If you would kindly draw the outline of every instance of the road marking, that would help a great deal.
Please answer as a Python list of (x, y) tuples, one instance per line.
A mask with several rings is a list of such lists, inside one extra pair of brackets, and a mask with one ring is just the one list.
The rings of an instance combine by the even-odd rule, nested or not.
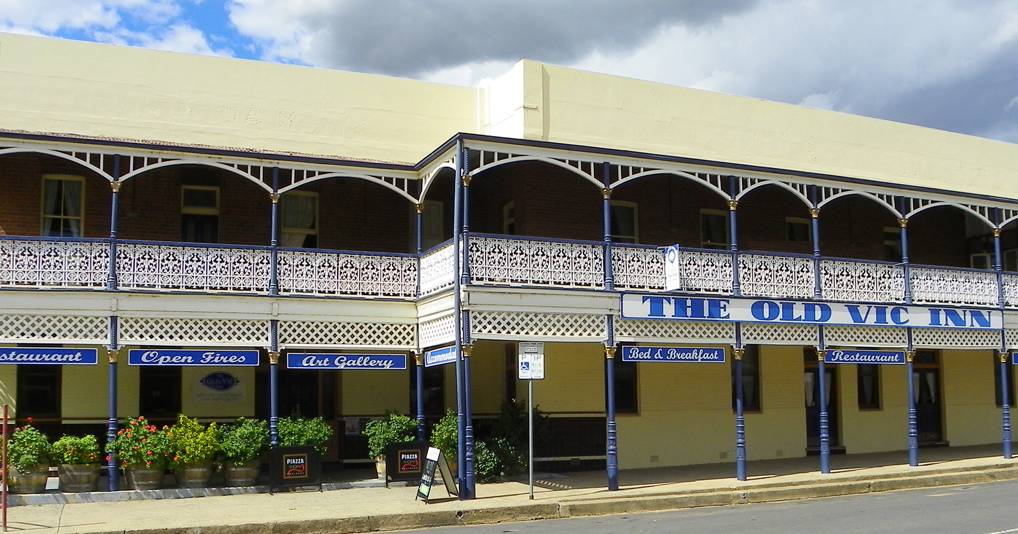
[(1005, 534), (1014, 533), (1018, 532), (1018, 528), (1012, 528), (1012, 529), (997, 531), (986, 533), (987, 534)]
[(927, 497), (939, 497), (950, 496), (954, 496), (959, 495), (956, 493), (941, 493), (937, 494), (928, 494)]

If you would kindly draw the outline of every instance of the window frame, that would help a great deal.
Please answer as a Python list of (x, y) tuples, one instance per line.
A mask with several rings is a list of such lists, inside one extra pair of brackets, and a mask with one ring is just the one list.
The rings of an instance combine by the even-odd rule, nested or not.
[[(516, 226), (517, 224), (515, 208), (515, 201), (508, 201), (502, 205), (502, 224), (501, 226), (503, 235), (518, 235)], [(513, 231), (508, 230), (512, 225)]]
[[(856, 364), (857, 400), (857, 409), (860, 411), (870, 412), (883, 410), (883, 402), (882, 387), (883, 383), (882, 370), (883, 365), (873, 364)], [(863, 376), (860, 370), (865, 367), (872, 369), (875, 380), (874, 386), (876, 401), (875, 405), (864, 405), (861, 393)]]
[[(61, 220), (61, 231), (63, 228), (63, 220), (79, 220), (80, 235), (72, 237), (83, 237), (85, 233), (86, 181), (84, 176), (60, 174), (43, 174), (42, 179), (40, 193), (40, 236), (50, 236), (46, 232), (46, 223), (48, 219), (57, 219)], [(49, 181), (66, 181), (77, 182), (81, 184), (81, 194), (79, 200), (79, 216), (53, 215), (47, 215), (46, 210), (46, 182)], [(63, 208), (63, 202), (61, 198), (61, 208)], [(53, 237), (63, 237), (62, 236), (51, 236)]]
[[(63, 365), (18, 365), (15, 372), (16, 376), (15, 397), (16, 407), (15, 412), (18, 419), (24, 419), (28, 417), (41, 421), (62, 421)], [(23, 396), (22, 389), (27, 381), (22, 377), (22, 373), (39, 373), (43, 371), (56, 374), (55, 387), (52, 393), (55, 397), (55, 403), (56, 411), (52, 413), (40, 413), (27, 409)]]
[[(901, 226), (884, 226), (882, 229), (882, 245), (886, 251), (886, 247), (891, 247), (897, 250), (897, 258), (885, 258), (885, 261), (898, 262), (902, 262), (901, 247)], [(896, 236), (893, 240), (888, 237), (891, 233)]]
[[(638, 203), (630, 201), (618, 200), (609, 200), (609, 207), (612, 211), (611, 221), (614, 223), (617, 219), (614, 215), (616, 208), (631, 208), (633, 216), (633, 236), (611, 233), (610, 237), (613, 243), (615, 242), (624, 244), (628, 243), (633, 244), (639, 243), (639, 208)], [(630, 242), (626, 239), (632, 239)]]
[[(708, 208), (700, 208), (698, 221), (699, 227), (700, 247), (705, 249), (720, 250), (728, 250), (731, 245), (731, 227), (729, 221), (729, 212), (724, 210)], [(724, 222), (725, 243), (715, 243), (707, 240), (705, 234), (706, 225), (704, 223), (705, 216), (717, 216), (723, 218)]]
[[(139, 415), (142, 415), (151, 420), (162, 420), (175, 419), (177, 415), (183, 408), (183, 386), (184, 382), (183, 373), (183, 367), (177, 366), (139, 366), (138, 383), (139, 392), (138, 401), (138, 409)], [(144, 388), (143, 383), (147, 380), (141, 375), (151, 373), (170, 373), (175, 371), (176, 373), (174, 379), (177, 383), (176, 394), (175, 392), (177, 408), (168, 412), (164, 412), (154, 413), (146, 409), (150, 407), (144, 406), (146, 393), (152, 390)]]
[[(180, 198), (180, 213), (183, 215), (202, 215), (219, 217), (221, 214), (221, 188), (217, 186), (182, 184)], [(215, 191), (215, 208), (196, 206), (188, 206), (185, 202), (184, 190)]]
[[(753, 346), (752, 353), (756, 361), (753, 367), (756, 386), (754, 399), (755, 405), (747, 405), (745, 395), (743, 395), (743, 413), (763, 413), (762, 398), (762, 359), (760, 355), (760, 345), (756, 344), (744, 345), (743, 362), (742, 368), (743, 372), (743, 388), (745, 388), (745, 377), (747, 365), (745, 365), (746, 355), (750, 353), (747, 349)], [(735, 370), (735, 361), (733, 353), (730, 368), (730, 391), (732, 412), (734, 413), (736, 409)]]
[[(785, 237), (787, 242), (796, 243), (805, 243), (809, 244), (812, 243), (812, 223), (810, 218), (787, 216), (785, 219)], [(791, 225), (803, 225), (806, 229), (806, 240), (791, 240)]]
[[(285, 235), (288, 233), (302, 235), (304, 239), (301, 240), (302, 246), (294, 248), (308, 248), (303, 245), (309, 235), (315, 235), (315, 247), (310, 248), (321, 248), (320, 237), (320, 194), (315, 191), (290, 191), (280, 196), (280, 212), (279, 216), (280, 234), (281, 241), (285, 241)], [(283, 213), (284, 209), (284, 198), (307, 197), (314, 199), (314, 229), (289, 227), (284, 226), (284, 222), (286, 218)]]

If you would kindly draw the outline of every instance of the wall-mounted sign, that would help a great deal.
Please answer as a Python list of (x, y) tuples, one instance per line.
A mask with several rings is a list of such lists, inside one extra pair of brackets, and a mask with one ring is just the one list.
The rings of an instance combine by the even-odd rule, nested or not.
[(674, 347), (648, 347), (626, 346), (622, 348), (621, 361), (626, 362), (654, 362), (677, 363), (725, 363), (725, 350), (720, 348)]
[(931, 328), (1002, 329), (1002, 316), (999, 310), (960, 308), (791, 301), (782, 300), (676, 296), (630, 293), (621, 294), (621, 316), (625, 319), (641, 319), (754, 322), (785, 324), (805, 324)]
[(259, 366), (259, 350), (225, 350), (211, 349), (189, 350), (167, 349), (133, 349), (128, 351), (128, 364), (134, 366), (221, 366), (225, 367), (238, 366)]
[(432, 367), (444, 365), (455, 362), (458, 355), (458, 352), (453, 345), (442, 348), (424, 352), (424, 367)]
[(224, 372), (214, 372), (205, 375), (198, 380), (198, 384), (193, 389), (194, 398), (199, 401), (204, 402), (236, 402), (245, 399), (245, 388), (241, 386), (241, 380), (233, 374)]
[(838, 349), (829, 349), (825, 351), (824, 358), (824, 363), (843, 364), (869, 364), (892, 365), (901, 365), (906, 363), (906, 357), (905, 352), (901, 351), (848, 350)]
[(40, 347), (0, 347), (0, 364), (17, 365), (93, 365), (98, 363), (98, 350), (94, 348), (62, 348)]
[(364, 370), (407, 370), (407, 356), (403, 354), (340, 354), (318, 353), (288, 353), (286, 361), (287, 367), (291, 369), (301, 369)]
[(544, 342), (518, 342), (518, 378), (521, 380), (542, 380), (545, 378), (544, 351)]

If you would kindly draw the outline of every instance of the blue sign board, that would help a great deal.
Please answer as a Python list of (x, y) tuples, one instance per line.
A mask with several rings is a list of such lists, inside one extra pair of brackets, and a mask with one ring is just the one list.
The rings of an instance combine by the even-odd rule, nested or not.
[(453, 345), (446, 347), (424, 352), (424, 367), (432, 367), (444, 365), (455, 362), (458, 355), (458, 352)]
[(240, 383), (239, 379), (230, 373), (218, 372), (206, 374), (199, 382), (206, 387), (215, 391), (228, 391)]
[(338, 370), (407, 370), (407, 356), (403, 354), (340, 354), (318, 353), (289, 353), (286, 360), (287, 368), (313, 370), (317, 369)]
[(17, 365), (93, 365), (98, 363), (98, 350), (94, 348), (87, 349), (83, 348), (17, 347), (0, 347), (0, 364)]
[(725, 363), (725, 349), (721, 348), (677, 347), (648, 347), (626, 346), (622, 348), (621, 362), (654, 362), (677, 363)]
[(841, 364), (869, 364), (892, 365), (901, 365), (906, 363), (906, 359), (905, 352), (901, 351), (848, 350), (836, 349), (825, 350), (824, 359), (824, 363)]
[(259, 350), (220, 350), (212, 349), (190, 350), (168, 349), (133, 349), (128, 351), (128, 364), (134, 366), (222, 366), (226, 367), (241, 366), (259, 366)]

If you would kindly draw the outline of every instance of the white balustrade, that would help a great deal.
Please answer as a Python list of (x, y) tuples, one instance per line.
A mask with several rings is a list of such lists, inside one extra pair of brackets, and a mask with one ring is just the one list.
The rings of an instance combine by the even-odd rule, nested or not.
[(323, 296), (340, 296), (416, 298), (418, 261), (415, 256), (407, 255), (362, 254), (295, 250), (281, 250), (278, 257), (278, 273), (280, 294), (297, 294)]
[(904, 301), (904, 269), (900, 264), (836, 259), (821, 259), (821, 273), (822, 295), (824, 300), (843, 301), (894, 303)]
[(454, 285), (454, 246), (449, 243), (445, 245), (437, 247), (423, 254), (420, 259), (420, 287), (421, 295), (424, 296), (439, 292)]
[(728, 295), (733, 294), (733, 267), (732, 254), (726, 251), (699, 250), (679, 249), (677, 260), (679, 286), (672, 289), (676, 291)]
[(11, 287), (34, 287), (105, 288), (109, 266), (109, 244), (102, 240), (74, 240), (68, 241), (35, 239), (0, 239), (0, 286)]
[(1018, 308), (1018, 273), (1013, 273), (1005, 272), (1002, 276), (1003, 295), (1005, 306), (1011, 308)]
[(253, 248), (119, 242), (117, 248), (118, 288), (123, 289), (146, 289), (163, 291), (256, 292), (267, 292), (270, 269), (270, 251), (266, 248)]
[(662, 249), (655, 247), (641, 247), (613, 244), (611, 248), (612, 262), (612, 271), (615, 288), (621, 290), (639, 290), (660, 291), (665, 289), (665, 255)]
[(739, 254), (739, 280), (742, 294), (748, 296), (806, 299), (814, 297), (815, 291), (815, 265), (813, 259), (809, 257), (783, 255)]
[(601, 243), (548, 241), (489, 236), (471, 235), (469, 239), (469, 258), (471, 273), (471, 283), (482, 285), (522, 285), (600, 289), (604, 287), (604, 259), (603, 248)]
[(914, 265), (909, 268), (912, 299), (915, 304), (936, 304), (994, 306), (998, 304), (997, 282), (995, 272), (978, 270), (958, 269)]

